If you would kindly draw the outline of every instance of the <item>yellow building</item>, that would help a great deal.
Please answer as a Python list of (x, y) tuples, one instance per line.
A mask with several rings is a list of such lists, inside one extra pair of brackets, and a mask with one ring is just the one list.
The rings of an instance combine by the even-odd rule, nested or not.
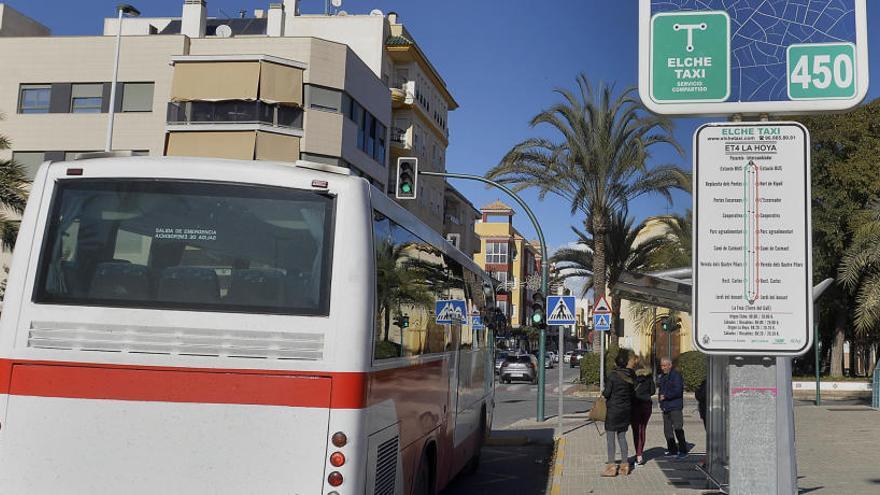
[(480, 252), (474, 255), (474, 261), (497, 281), (496, 294), (496, 304), (508, 318), (510, 327), (514, 328), (527, 325), (531, 314), (532, 296), (540, 288), (540, 251), (520, 234), (512, 225), (513, 209), (499, 200), (480, 208), (481, 219), (475, 226), (475, 230), (480, 240)]

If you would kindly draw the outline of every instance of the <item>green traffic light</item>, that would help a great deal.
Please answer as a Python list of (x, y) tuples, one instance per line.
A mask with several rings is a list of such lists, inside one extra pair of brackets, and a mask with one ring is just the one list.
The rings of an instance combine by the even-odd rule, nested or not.
[(533, 323), (538, 324), (540, 324), (543, 320), (543, 313), (539, 312), (535, 312), (534, 314), (533, 312), (532, 319)]
[(412, 185), (409, 183), (403, 183), (401, 186), (401, 191), (406, 194), (408, 194), (412, 192)]

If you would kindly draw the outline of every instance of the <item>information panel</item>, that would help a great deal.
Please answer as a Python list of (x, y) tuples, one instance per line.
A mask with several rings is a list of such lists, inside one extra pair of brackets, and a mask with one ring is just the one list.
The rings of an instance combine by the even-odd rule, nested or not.
[(710, 354), (801, 355), (812, 345), (811, 316), (812, 312), (811, 277), (809, 147), (809, 132), (797, 122), (782, 123), (708, 124), (697, 130), (694, 141), (694, 206), (695, 236), (693, 337), (697, 349)]

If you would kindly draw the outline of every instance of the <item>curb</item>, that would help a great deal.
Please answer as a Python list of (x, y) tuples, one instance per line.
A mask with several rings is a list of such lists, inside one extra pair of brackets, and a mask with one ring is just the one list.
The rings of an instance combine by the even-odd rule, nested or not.
[(550, 475), (548, 481), (548, 486), (545, 492), (548, 495), (560, 495), (561, 491), (563, 473), (564, 467), (565, 448), (566, 438), (558, 438), (554, 445), (554, 449), (550, 465)]

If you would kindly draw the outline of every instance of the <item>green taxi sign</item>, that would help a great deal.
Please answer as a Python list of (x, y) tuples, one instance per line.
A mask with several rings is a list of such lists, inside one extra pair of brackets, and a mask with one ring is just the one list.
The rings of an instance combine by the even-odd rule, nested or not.
[(727, 13), (722, 11), (658, 13), (651, 18), (650, 51), (650, 98), (657, 103), (682, 103), (725, 102), (730, 94), (730, 19)]
[(791, 100), (850, 99), (856, 97), (858, 89), (856, 46), (851, 43), (823, 43), (819, 44), (800, 44), (790, 45), (787, 50), (788, 84), (788, 95)]

